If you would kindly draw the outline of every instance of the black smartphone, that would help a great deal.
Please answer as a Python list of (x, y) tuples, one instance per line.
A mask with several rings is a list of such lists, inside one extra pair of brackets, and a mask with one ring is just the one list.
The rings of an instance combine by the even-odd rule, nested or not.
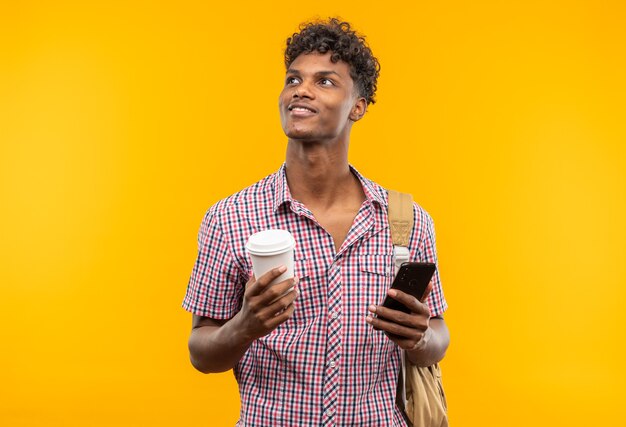
[[(421, 300), (427, 287), (433, 276), (436, 270), (436, 265), (433, 263), (411, 262), (404, 262), (401, 266), (392, 284), (391, 289), (396, 289), (411, 295), (420, 300)], [(403, 304), (387, 295), (382, 305), (387, 308), (410, 313), (410, 309)]]

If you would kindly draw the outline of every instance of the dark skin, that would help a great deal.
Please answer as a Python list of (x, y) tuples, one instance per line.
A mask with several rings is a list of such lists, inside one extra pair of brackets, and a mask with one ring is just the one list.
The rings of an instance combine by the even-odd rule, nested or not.
[[(339, 251), (365, 198), (361, 184), (349, 170), (348, 155), (349, 138), (352, 125), (364, 116), (368, 103), (357, 91), (351, 78), (349, 65), (341, 61), (334, 63), (330, 60), (330, 54), (311, 53), (298, 56), (287, 71), (284, 87), (279, 97), (279, 108), (282, 127), (288, 139), (286, 162), (287, 180), (292, 197), (307, 206), (317, 221), (333, 239), (335, 250)], [(202, 372), (223, 372), (234, 367), (254, 340), (269, 333), (292, 316), (298, 290), (278, 297), (297, 283), (297, 279), (291, 279), (272, 286), (267, 285), (282, 273), (276, 268), (256, 280), (253, 276), (246, 285), (242, 309), (230, 320), (218, 320), (194, 315), (189, 347), (192, 364)], [(400, 291), (389, 290), (389, 295), (412, 309), (409, 314), (374, 305), (370, 306), (370, 311), (385, 319), (368, 317), (364, 319), (375, 328), (386, 332), (390, 339), (407, 351), (411, 361), (419, 366), (429, 366), (441, 360), (449, 344), (448, 331), (443, 318), (431, 318), (428, 306), (422, 301)]]

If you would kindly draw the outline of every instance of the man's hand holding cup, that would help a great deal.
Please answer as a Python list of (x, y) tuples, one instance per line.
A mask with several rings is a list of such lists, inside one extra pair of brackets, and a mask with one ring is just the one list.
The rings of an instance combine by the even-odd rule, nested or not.
[(294, 253), (295, 241), (290, 233), (284, 230), (266, 230), (250, 236), (246, 246), (251, 259), (254, 273), (246, 285), (242, 308), (237, 315), (241, 324), (241, 329), (249, 340), (253, 340), (266, 335), (291, 317), (295, 309), (293, 303), (298, 296), (298, 292), (295, 287), (299, 280), (294, 274)]

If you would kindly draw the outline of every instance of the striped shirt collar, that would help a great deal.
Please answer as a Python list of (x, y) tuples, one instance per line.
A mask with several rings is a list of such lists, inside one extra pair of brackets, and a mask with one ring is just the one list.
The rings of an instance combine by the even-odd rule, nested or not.
[[(274, 201), (273, 210), (277, 211), (281, 205), (288, 202), (290, 205), (294, 200), (292, 197), (287, 183), (286, 172), (286, 165), (284, 162), (274, 176)], [(379, 205), (387, 209), (387, 200), (385, 196), (386, 192), (383, 188), (362, 176), (352, 165), (349, 165), (350, 170), (359, 180), (361, 184), (367, 201), (371, 202), (375, 202)]]

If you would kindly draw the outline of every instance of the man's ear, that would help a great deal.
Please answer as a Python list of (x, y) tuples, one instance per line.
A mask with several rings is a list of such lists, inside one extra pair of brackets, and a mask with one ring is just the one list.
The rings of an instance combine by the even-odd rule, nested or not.
[(365, 98), (361, 97), (358, 97), (352, 109), (349, 118), (351, 120), (355, 122), (361, 119), (364, 115), (367, 109), (367, 102)]

